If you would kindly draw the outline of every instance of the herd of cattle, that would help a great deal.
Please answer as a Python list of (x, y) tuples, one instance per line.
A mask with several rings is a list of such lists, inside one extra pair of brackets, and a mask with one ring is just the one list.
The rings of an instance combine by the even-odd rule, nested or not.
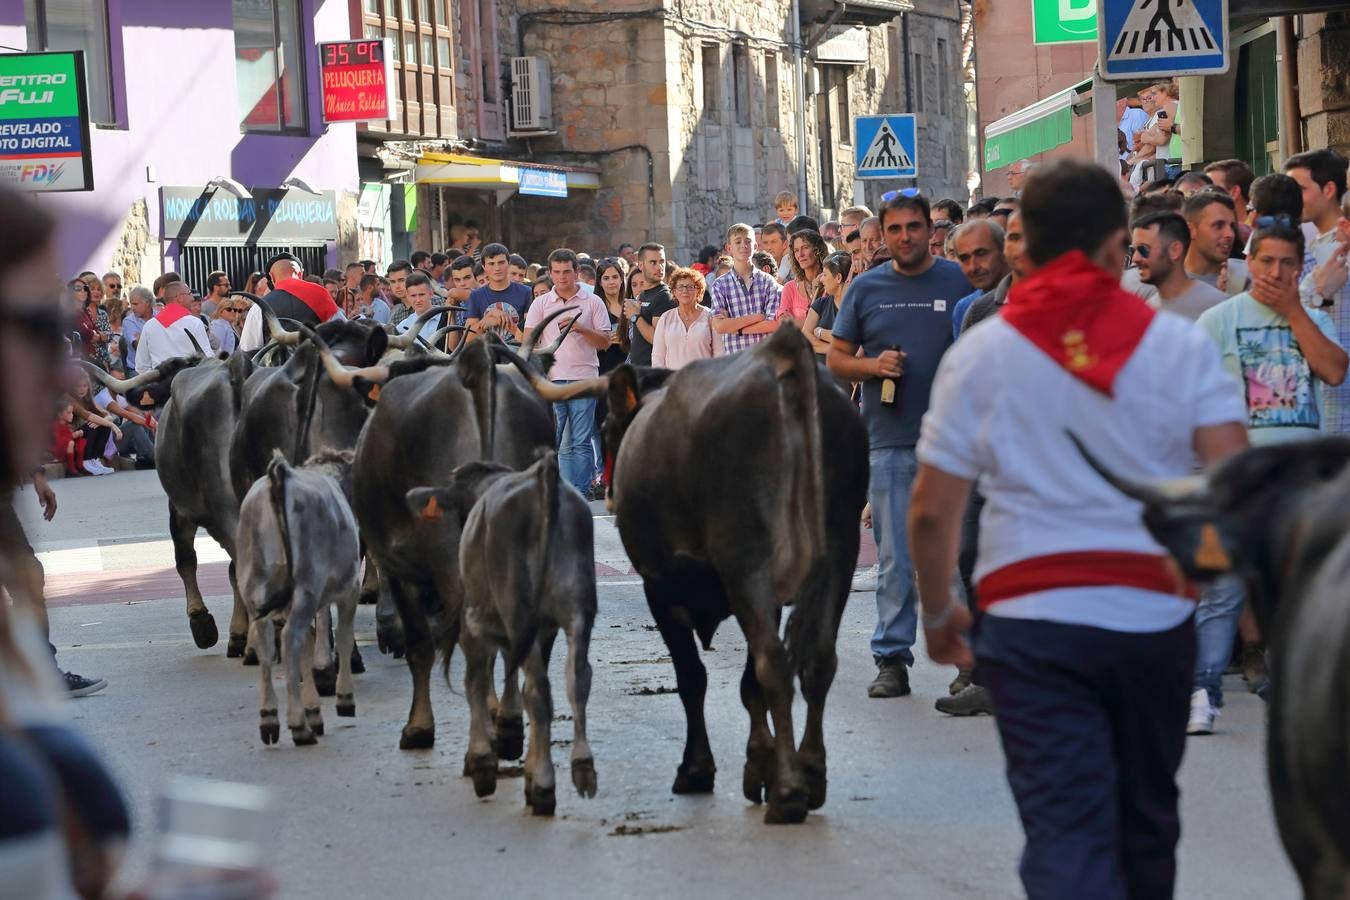
[[(217, 628), (197, 586), (194, 535), (202, 527), (228, 552), (234, 596), (226, 655), (263, 663), (260, 734), (270, 744), (280, 735), (270, 670), (278, 642), (287, 668), (289, 728), (297, 745), (323, 734), (318, 695), (336, 692), (338, 715), (355, 715), (351, 675), (362, 668), (351, 630), (357, 599), (375, 600), (379, 648), (408, 660), (414, 693), (400, 748), (429, 747), (435, 739), (429, 680), (439, 653), (447, 669), (456, 644), (464, 653), (471, 726), (464, 770), (480, 796), (494, 792), (498, 761), (525, 753), (523, 709), (529, 707), (531, 730), (525, 764), (527, 805), (538, 815), (555, 807), (548, 659), (559, 629), (568, 641), (567, 686), (575, 731), (570, 772), (578, 793), (592, 797), (598, 783), (586, 735), (590, 634), (596, 611), (591, 516), (580, 496), (559, 486), (552, 402), (583, 395), (606, 396), (607, 500), (672, 660), (688, 726), (674, 793), (711, 792), (716, 771), (702, 711), (707, 680), (695, 638), (706, 648), (722, 619), (735, 615), (749, 646), (740, 694), (751, 720), (742, 780), (746, 799), (767, 804), (766, 822), (800, 822), (827, 799), (823, 708), (836, 668), (835, 642), (857, 555), (868, 476), (867, 438), (861, 419), (797, 330), (786, 327), (748, 352), (697, 362), (677, 372), (624, 365), (597, 379), (556, 386), (545, 378), (556, 347), (537, 348), (540, 325), (517, 350), (488, 337), (443, 354), (416, 338), (421, 322), (400, 336), (365, 321), (288, 329), (268, 312), (269, 345), (254, 353), (178, 359), (124, 382), (90, 371), (117, 392), (147, 391), (160, 415), (156, 454), (192, 636), (201, 649), (217, 643)], [(1272, 652), (1274, 688), (1270, 701), (1270, 777), (1281, 834), (1309, 897), (1341, 897), (1350, 876), (1350, 614), (1341, 582), (1350, 565), (1342, 505), (1350, 487), (1350, 441), (1332, 440), (1253, 450), (1187, 487), (1162, 490), (1101, 472), (1144, 503), (1145, 522), (1193, 579), (1214, 578), (1217, 558), (1244, 571)], [(799, 679), (808, 712), (801, 744), (793, 745), (793, 681)], [(499, 654), (507, 674), (498, 700), (492, 672)], [(336, 608), (336, 654), (329, 648)]]
[[(537, 347), (541, 324), (517, 350), (489, 337), (445, 354), (416, 338), (421, 322), (400, 336), (368, 322), (328, 322), (314, 330), (280, 322), (263, 303), (271, 342), (258, 352), (177, 359), (123, 382), (90, 372), (118, 393), (147, 392), (159, 414), (156, 455), (191, 632), (198, 648), (216, 645), (219, 631), (197, 585), (194, 537), (201, 527), (227, 551), (234, 597), (226, 655), (261, 664), (260, 735), (267, 744), (281, 732), (270, 672), (279, 646), (287, 675), (287, 723), (295, 744), (309, 744), (324, 732), (318, 696), (336, 693), (338, 716), (355, 715), (352, 673), (363, 669), (352, 637), (358, 600), (375, 600), (379, 647), (407, 660), (414, 686), (400, 748), (431, 747), (436, 730), (429, 688), (435, 661), (462, 649), (471, 722), (464, 771), (480, 796), (494, 792), (499, 760), (525, 757), (526, 802), (534, 814), (552, 814), (555, 804), (548, 660), (560, 629), (568, 644), (566, 679), (574, 731), (570, 772), (578, 793), (593, 797), (598, 781), (586, 734), (586, 708), (591, 682), (588, 648), (597, 608), (591, 513), (580, 495), (559, 485), (552, 402), (581, 394), (607, 396), (608, 500), (675, 668), (689, 729), (673, 788), (676, 793), (712, 792), (716, 772), (702, 710), (707, 681), (695, 637), (706, 647), (721, 621), (733, 614), (746, 632), (748, 654), (741, 692), (752, 722), (742, 783), (747, 798), (767, 804), (767, 822), (799, 822), (827, 797), (823, 705), (836, 669), (835, 642), (855, 563), (868, 475), (867, 442), (862, 422), (799, 333), (788, 328), (750, 352), (693, 365), (679, 373), (623, 366), (604, 377), (562, 386), (545, 379), (556, 347)], [(797, 677), (808, 706), (802, 744), (793, 744), (792, 701)], [(492, 673), (497, 655), (507, 672), (499, 700)], [(524, 708), (532, 724), (525, 748)]]

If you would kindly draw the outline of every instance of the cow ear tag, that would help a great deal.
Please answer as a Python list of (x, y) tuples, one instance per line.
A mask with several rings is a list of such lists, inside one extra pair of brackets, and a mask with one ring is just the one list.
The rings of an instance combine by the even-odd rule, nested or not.
[(1212, 523), (1207, 523), (1202, 527), (1198, 545), (1194, 557), (1194, 563), (1196, 567), (1211, 571), (1229, 571), (1232, 567), (1232, 563), (1228, 554), (1223, 547), (1216, 527)]
[(373, 384), (367, 394), (368, 399), (373, 402), (378, 401), (381, 391), (380, 384)]
[(430, 520), (443, 518), (443, 512), (438, 503), (436, 496), (434, 494), (429, 497), (427, 502), (419, 514), (421, 518)]

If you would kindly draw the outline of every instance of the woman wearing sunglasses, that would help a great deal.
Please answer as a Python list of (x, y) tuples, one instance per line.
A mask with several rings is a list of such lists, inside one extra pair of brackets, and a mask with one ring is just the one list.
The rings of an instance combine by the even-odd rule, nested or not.
[(230, 297), (218, 305), (210, 323), (208, 333), (213, 349), (218, 352), (231, 353), (236, 349), (241, 328), (242, 328), (244, 307), (237, 298)]

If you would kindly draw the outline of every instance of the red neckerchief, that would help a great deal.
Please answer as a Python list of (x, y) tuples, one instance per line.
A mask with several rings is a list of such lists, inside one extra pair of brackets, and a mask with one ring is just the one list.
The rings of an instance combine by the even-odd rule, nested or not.
[(1156, 314), (1141, 298), (1120, 288), (1119, 281), (1087, 258), (1083, 252), (1076, 250), (1062, 256), (1012, 288), (1000, 314), (1013, 327), (1069, 373), (1097, 391), (1113, 397), (1112, 385), (1118, 373), (1132, 355)]
[(321, 322), (326, 322), (335, 316), (339, 310), (331, 295), (323, 286), (298, 278), (289, 278), (278, 283), (274, 289), (291, 294), (312, 310)]
[(177, 303), (169, 303), (162, 310), (153, 317), (155, 321), (159, 322), (164, 328), (168, 328), (181, 319), (191, 314), (189, 308)]

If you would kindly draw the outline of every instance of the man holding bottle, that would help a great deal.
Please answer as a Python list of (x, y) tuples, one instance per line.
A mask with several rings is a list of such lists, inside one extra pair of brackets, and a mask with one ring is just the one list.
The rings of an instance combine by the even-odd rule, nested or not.
[[(827, 363), (831, 371), (843, 379), (863, 383), (863, 413), (869, 431), (871, 480), (869, 494), (880, 569), (877, 587), (878, 622), (870, 645), (879, 670), (867, 693), (875, 699), (909, 694), (908, 666), (912, 665), (917, 621), (917, 595), (905, 528), (911, 484), (917, 472), (915, 448), (939, 360), (952, 342), (951, 320), (955, 302), (973, 290), (958, 264), (929, 254), (932, 225), (929, 203), (922, 195), (900, 195), (885, 203), (879, 212), (880, 228), (892, 261), (853, 278), (835, 322)], [(863, 356), (854, 356), (861, 345)]]

